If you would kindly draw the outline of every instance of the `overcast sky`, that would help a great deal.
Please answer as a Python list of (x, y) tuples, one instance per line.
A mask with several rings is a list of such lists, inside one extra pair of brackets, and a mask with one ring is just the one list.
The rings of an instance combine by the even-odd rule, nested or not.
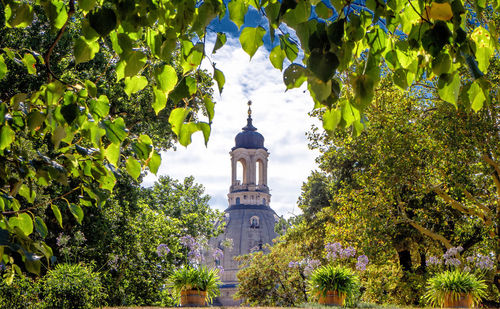
[[(234, 145), (234, 138), (246, 124), (248, 100), (252, 100), (253, 124), (265, 138), (265, 146), (270, 153), (268, 171), (268, 185), (272, 194), (270, 206), (280, 215), (287, 217), (301, 213), (296, 205), (302, 183), (306, 180), (311, 171), (316, 168), (315, 159), (318, 153), (308, 149), (305, 133), (313, 123), (318, 124), (318, 121), (308, 116), (313, 107), (313, 102), (304, 86), (300, 89), (286, 90), (282, 80), (282, 73), (271, 65), (268, 59), (268, 51), (262, 46), (252, 59), (243, 51), (236, 40), (228, 38), (226, 45), (210, 57), (224, 73), (226, 82), (221, 96), (215, 88), (215, 115), (208, 147), (204, 145), (202, 133), (198, 132), (193, 135), (193, 143), (186, 148), (178, 144), (176, 152), (172, 150), (162, 153), (162, 163), (157, 175), (168, 175), (179, 180), (193, 174), (197, 183), (202, 184), (211, 197), (210, 206), (222, 210), (228, 207), (227, 196), (231, 179), (231, 172), (229, 152)], [(149, 186), (157, 179), (154, 175), (148, 175), (142, 185)], [(211, 67), (205, 62), (205, 67), (212, 73)], [(207, 46), (207, 50), (211, 51), (212, 46)]]

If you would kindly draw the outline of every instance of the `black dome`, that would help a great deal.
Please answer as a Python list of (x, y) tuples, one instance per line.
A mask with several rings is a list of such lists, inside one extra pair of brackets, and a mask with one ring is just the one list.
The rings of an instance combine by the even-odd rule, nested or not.
[(264, 137), (259, 133), (255, 131), (257, 130), (252, 124), (252, 118), (249, 116), (247, 119), (247, 126), (242, 128), (243, 132), (238, 133), (235, 138), (235, 147), (233, 147), (233, 150), (238, 148), (255, 149), (266, 149), (264, 146)]

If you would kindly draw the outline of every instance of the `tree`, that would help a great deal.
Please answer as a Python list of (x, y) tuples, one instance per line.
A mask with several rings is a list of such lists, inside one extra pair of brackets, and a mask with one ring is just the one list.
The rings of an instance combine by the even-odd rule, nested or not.
[[(396, 73), (395, 83), (405, 89), (415, 81), (430, 77), (438, 81), (439, 95), (442, 99), (456, 105), (459, 92), (472, 98), (470, 107), (476, 111), (489, 102), (492, 84), (484, 75), (498, 47), (496, 19), (489, 18), (498, 11), (498, 2), (477, 2), (474, 7), (465, 7), (462, 0), (435, 2), (390, 0), (387, 4), (374, 1), (356, 3), (349, 1), (332, 1), (332, 5), (316, 0), (255, 1), (233, 0), (226, 5), (222, 0), (189, 1), (78, 1), (44, 0), (39, 3), (6, 0), (2, 2), (5, 18), (1, 28), (25, 28), (37, 22), (39, 9), (43, 9), (55, 36), (43, 50), (35, 51), (6, 46), (0, 56), (0, 79), (11, 73), (30, 75), (41, 81), (39, 88), (28, 88), (7, 98), (2, 97), (0, 107), (0, 158), (2, 162), (0, 184), (2, 188), (0, 245), (7, 257), (14, 255), (24, 260), (29, 271), (37, 273), (40, 265), (37, 255), (44, 256), (48, 262), (52, 252), (41, 239), (34, 241), (32, 233), (35, 228), (43, 238), (46, 229), (44, 221), (31, 211), (50, 204), (55, 216), (60, 222), (60, 208), (49, 201), (40, 201), (34, 194), (33, 183), (47, 188), (57, 181), (67, 188), (59, 196), (58, 201), (71, 194), (82, 196), (81, 205), (101, 205), (112, 190), (118, 173), (125, 170), (136, 179), (145, 167), (156, 173), (161, 159), (150, 136), (143, 134), (134, 135), (127, 127), (129, 115), (113, 114), (105, 85), (97, 83), (91, 78), (76, 78), (67, 72), (94, 59), (103, 53), (109, 53), (116, 66), (114, 73), (118, 82), (123, 81), (126, 93), (133, 94), (149, 89), (152, 94), (151, 105), (157, 114), (171, 101), (173, 108), (167, 118), (180, 144), (189, 145), (193, 133), (201, 131), (207, 143), (209, 137), (214, 105), (209, 95), (200, 94), (200, 81), (195, 72), (205, 55), (204, 40), (210, 22), (215, 18), (222, 18), (228, 10), (230, 19), (240, 28), (244, 23), (245, 15), (251, 7), (268, 20), (268, 30), (261, 26), (244, 28), (239, 35), (242, 47), (251, 57), (263, 43), (262, 37), (268, 31), (276, 45), (271, 52), (270, 61), (276, 67), (282, 70), (285, 57), (293, 62), (301, 50), (304, 54), (303, 65), (292, 63), (284, 71), (284, 81), (288, 88), (299, 87), (305, 80), (318, 109), (328, 109), (323, 117), (325, 130), (333, 130), (338, 127), (351, 127), (356, 135), (364, 128), (361, 116), (371, 103), (383, 64)], [(74, 61), (75, 66), (66, 66), (61, 75), (55, 68), (54, 51), (69, 30), (78, 23), (82, 25), (70, 39), (73, 43), (73, 51), (66, 60)], [(47, 146), (48, 156), (24, 152), (23, 143), (29, 143), (33, 137)], [(200, 97), (205, 106), (207, 122), (200, 121), (190, 105)], [(470, 68), (473, 77), (468, 86), (460, 88), (460, 69)], [(78, 221), (82, 220), (83, 210), (79, 203), (68, 203), (67, 207)], [(224, 85), (224, 75), (214, 65), (213, 77), (221, 91)], [(181, 79), (170, 61), (179, 46)], [(224, 45), (225, 35), (220, 33), (214, 50)], [(45, 34), (32, 31), (33, 41)], [(345, 72), (352, 67), (356, 68), (348, 77)], [(12, 68), (21, 62), (25, 68)], [(466, 22), (472, 15), (475, 19), (470, 23)], [(298, 41), (289, 33), (296, 32)], [(341, 88), (339, 77), (346, 86)]]

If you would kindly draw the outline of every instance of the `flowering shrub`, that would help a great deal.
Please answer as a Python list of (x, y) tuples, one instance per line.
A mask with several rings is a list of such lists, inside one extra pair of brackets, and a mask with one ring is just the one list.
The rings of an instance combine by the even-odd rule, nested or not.
[(461, 294), (471, 294), (474, 304), (479, 304), (482, 297), (488, 295), (486, 291), (487, 287), (483, 278), (495, 268), (493, 254), (490, 256), (477, 253), (467, 256), (465, 259), (460, 255), (463, 250), (461, 246), (449, 248), (441, 257), (431, 256), (426, 260), (426, 264), (435, 275), (428, 280), (427, 291), (425, 295), (425, 299), (428, 304), (435, 306), (442, 306), (444, 303), (445, 295), (449, 294), (456, 298)]

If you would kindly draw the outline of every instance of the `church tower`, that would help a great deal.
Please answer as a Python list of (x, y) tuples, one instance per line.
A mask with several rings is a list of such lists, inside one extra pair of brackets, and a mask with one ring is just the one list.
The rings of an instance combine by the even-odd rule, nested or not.
[[(228, 306), (240, 304), (232, 299), (237, 287), (237, 281), (236, 274), (238, 270), (238, 264), (233, 257), (263, 250), (265, 244), (272, 244), (272, 240), (277, 236), (274, 227), (279, 216), (269, 207), (271, 196), (267, 181), (267, 173), (269, 152), (264, 146), (264, 138), (252, 124), (251, 101), (249, 101), (247, 124), (235, 138), (235, 146), (230, 150), (231, 164), (231, 183), (228, 195), (228, 207), (225, 211), (225, 218), (226, 224), (224, 234), (218, 237), (213, 245), (221, 249), (225, 253), (220, 260), (216, 260), (215, 264), (224, 267), (221, 276), (223, 284), (221, 290), (221, 295), (218, 299), (221, 305)], [(224, 246), (224, 239), (231, 239), (233, 243), (231, 248)]]

